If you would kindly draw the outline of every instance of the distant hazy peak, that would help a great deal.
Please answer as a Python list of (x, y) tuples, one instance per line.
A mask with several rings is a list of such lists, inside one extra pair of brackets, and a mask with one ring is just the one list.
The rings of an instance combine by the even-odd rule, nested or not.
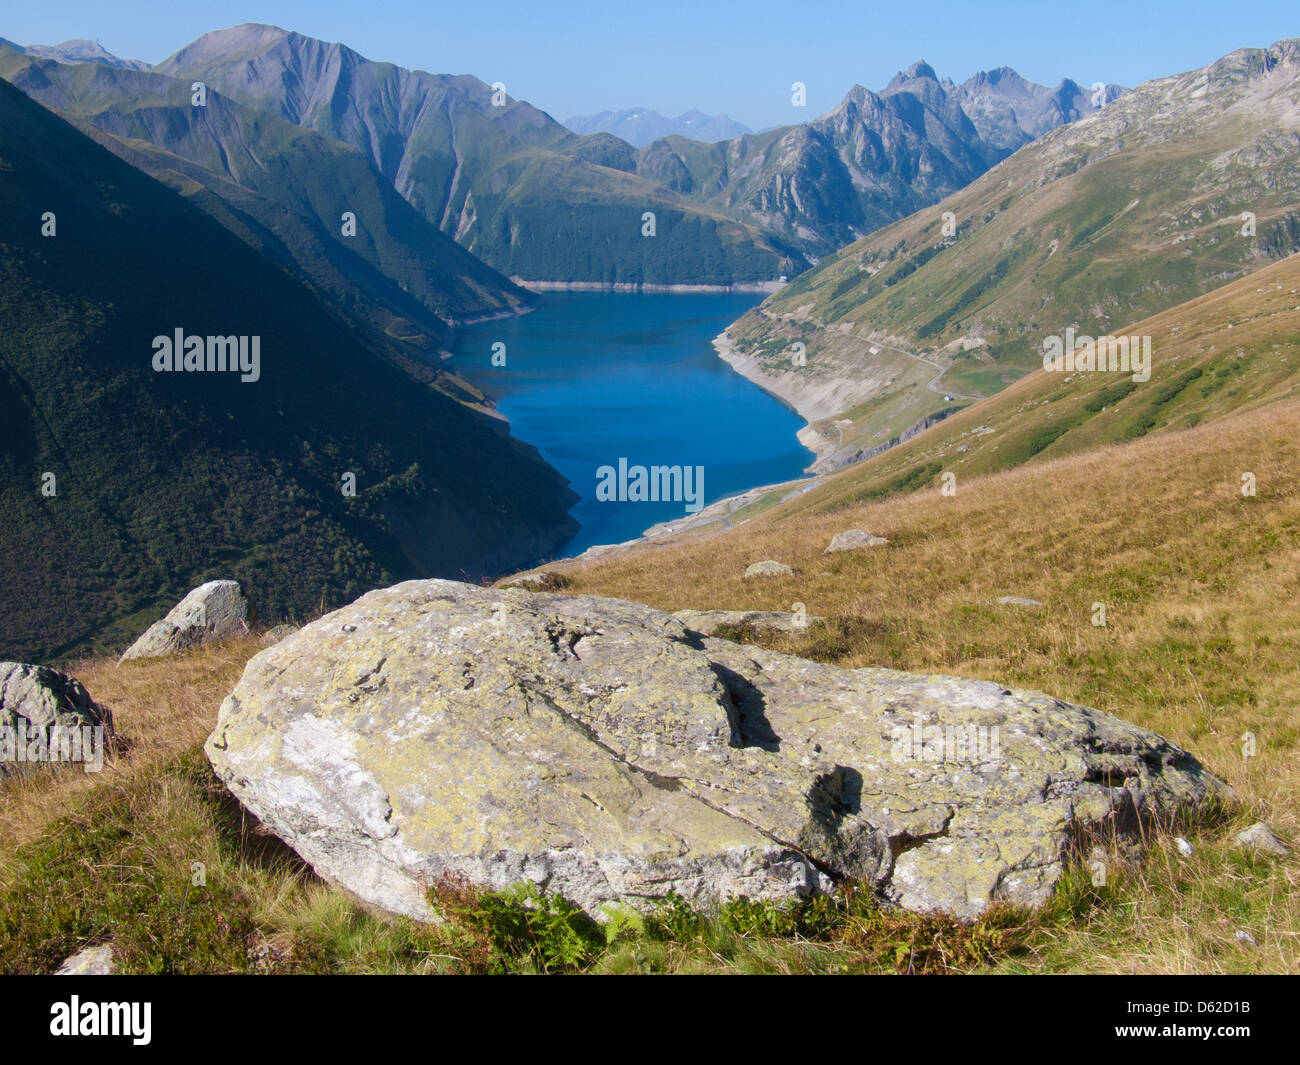
[[(958, 86), (946, 81), (945, 86), (971, 118), (983, 138), (1002, 149), (1012, 150), (1052, 129), (1075, 120), (1095, 109), (1092, 89), (1084, 87), (1070, 78), (1064, 78), (1055, 88), (1030, 81), (1011, 68), (1004, 66), (986, 71), (980, 71)], [(1127, 90), (1120, 86), (1107, 84), (1103, 91), (1102, 103), (1110, 103)]]
[(1003, 83), (1018, 86), (1031, 84), (1010, 66), (1001, 66), (990, 70), (977, 72), (962, 85), (966, 88), (974, 88), (985, 85), (999, 85)]
[(709, 115), (694, 108), (671, 119), (650, 108), (639, 107), (615, 111), (603, 111), (593, 115), (571, 117), (562, 124), (579, 134), (610, 133), (639, 148), (644, 147), (665, 136), (677, 135), (708, 143), (731, 139), (753, 130), (723, 114)]
[(149, 64), (136, 60), (122, 59), (107, 51), (98, 42), (84, 39), (71, 39), (55, 45), (34, 45), (22, 46), (0, 39), (1, 43), (27, 54), (66, 63), (96, 62), (112, 67), (137, 70), (149, 70)]

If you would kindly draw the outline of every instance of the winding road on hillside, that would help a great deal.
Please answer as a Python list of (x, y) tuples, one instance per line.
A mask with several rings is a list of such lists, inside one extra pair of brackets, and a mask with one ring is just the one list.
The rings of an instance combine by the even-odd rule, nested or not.
[(934, 393), (958, 399), (978, 400), (986, 397), (982, 394), (966, 394), (943, 388), (937, 385), (949, 367), (945, 367), (927, 358), (892, 345), (882, 344), (874, 344), (874, 346), (883, 350), (890, 350), (914, 359), (934, 368), (938, 371), (935, 376), (926, 382), (926, 387)]
[[(932, 392), (957, 399), (978, 400), (986, 398), (984, 394), (967, 394), (940, 387), (938, 383), (950, 367), (946, 367), (930, 359), (894, 345), (866, 340), (862, 340), (863, 343), (881, 350), (889, 350), (921, 362), (935, 369), (937, 374), (926, 382), (926, 387)], [(772, 321), (780, 321), (780, 316), (773, 315), (770, 311), (759, 309), (762, 315)], [(816, 326), (819, 332), (827, 333), (831, 332), (824, 326)], [(853, 339), (861, 340), (862, 338), (854, 337)]]

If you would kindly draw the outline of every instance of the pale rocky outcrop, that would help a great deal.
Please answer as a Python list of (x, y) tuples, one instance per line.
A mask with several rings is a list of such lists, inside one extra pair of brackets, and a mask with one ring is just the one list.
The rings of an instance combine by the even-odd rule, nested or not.
[(525, 590), (552, 591), (558, 590), (568, 585), (568, 580), (561, 574), (548, 571), (521, 574), (504, 582), (504, 587), (521, 588)]
[(1236, 834), (1235, 841), (1238, 846), (1249, 849), (1261, 850), (1279, 857), (1289, 856), (1290, 850), (1275, 834), (1270, 826), (1264, 822), (1257, 822)]
[(192, 590), (161, 620), (155, 623), (124, 653), (119, 661), (169, 655), (188, 648), (248, 631), (248, 605), (236, 581), (217, 580), (208, 582)]
[(64, 961), (56, 971), (55, 975), (87, 976), (92, 975), (110, 975), (115, 972), (116, 966), (111, 946), (107, 945), (85, 947)]
[(852, 529), (835, 535), (823, 553), (834, 553), (852, 550), (864, 547), (887, 545), (889, 541), (864, 530)]
[(894, 904), (972, 916), (994, 901), (1033, 904), (1046, 898), (1075, 842), (1093, 832), (1133, 832), (1143, 817), (1167, 817), (1227, 792), (1190, 755), (1159, 736), (1098, 711), (987, 682), (873, 669), (846, 670), (690, 632), (671, 614), (618, 600), (494, 589), (430, 579), (372, 592), (255, 656), (225, 703), (205, 749), (216, 772), (246, 807), (330, 880), (391, 911), (428, 918), (427, 888), (446, 873), (495, 888), (530, 880), (596, 913), (608, 902), (640, 904), (673, 891), (699, 903), (733, 895), (779, 900), (830, 888), (837, 879), (866, 881)]
[(802, 615), (786, 612), (716, 610), (681, 610), (673, 614), (688, 630), (708, 637), (724, 626), (746, 626), (754, 629), (789, 632), (804, 632), (810, 624), (824, 620), (820, 615)]
[(769, 577), (780, 577), (793, 575), (794, 571), (789, 565), (772, 560), (764, 560), (749, 565), (744, 574), (744, 578)]
[(298, 631), (299, 626), (293, 624), (285, 623), (273, 627), (264, 633), (261, 638), (261, 643), (265, 646), (271, 646)]
[[(62, 730), (80, 730), (86, 727), (102, 726), (105, 731), (101, 754), (106, 748), (112, 736), (111, 715), (107, 709), (95, 703), (83, 685), (72, 677), (43, 665), (0, 662), (0, 778), (30, 770), (33, 766), (26, 758), (35, 731), (43, 732), (46, 746), (56, 726)], [(17, 743), (24, 743), (23, 761), (18, 760)], [(82, 737), (78, 736), (76, 751), (81, 752)]]

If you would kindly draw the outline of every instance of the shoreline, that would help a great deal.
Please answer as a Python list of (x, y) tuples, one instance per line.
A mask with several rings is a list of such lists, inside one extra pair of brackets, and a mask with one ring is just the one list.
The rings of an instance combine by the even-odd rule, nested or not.
[[(820, 477), (811, 475), (785, 481), (757, 486), (722, 497), (693, 514), (686, 514), (654, 524), (632, 539), (616, 543), (591, 545), (579, 553), (562, 557), (540, 565), (536, 569), (597, 560), (686, 533), (703, 532), (715, 525), (714, 533), (734, 527), (730, 516), (747, 508), (769, 494), (780, 491), (784, 492), (782, 503), (823, 483)], [(742, 524), (749, 519), (744, 518), (737, 524)]]
[[(716, 500), (697, 513), (656, 523), (628, 541), (592, 545), (577, 553), (553, 558), (524, 572), (534, 572), (550, 567), (590, 561), (686, 533), (702, 531), (711, 526), (718, 527), (715, 531), (732, 527), (730, 516), (775, 491), (784, 491), (782, 502), (818, 486), (828, 469), (818, 467), (841, 447), (839, 441), (830, 439), (812, 427), (810, 417), (825, 417), (809, 405), (798, 388), (781, 389), (773, 378), (761, 370), (757, 359), (739, 354), (725, 329), (711, 341), (717, 356), (741, 376), (792, 411), (806, 423), (796, 434), (797, 440), (815, 456), (800, 477), (741, 490)], [(763, 283), (763, 287), (680, 285), (667, 286), (570, 282), (528, 282), (512, 278), (520, 286), (555, 291), (666, 292), (775, 291), (784, 285), (778, 282)], [(492, 414), (510, 428), (510, 421), (495, 408), (495, 401), (490, 398)], [(889, 441), (882, 450), (900, 441)]]
[(518, 286), (527, 290), (539, 293), (550, 291), (579, 291), (635, 293), (724, 293), (728, 292), (769, 294), (778, 291), (788, 283), (776, 280), (759, 282), (739, 282), (725, 285), (717, 284), (671, 284), (628, 282), (556, 281), (531, 281), (511, 276), (511, 281)]
[(764, 372), (757, 358), (741, 354), (725, 330), (711, 341), (718, 357), (744, 378), (785, 405), (800, 417), (806, 424), (795, 434), (798, 441), (816, 456), (815, 461), (805, 468), (805, 473), (814, 474), (817, 463), (833, 454), (840, 447), (839, 442), (814, 429), (812, 423), (828, 416), (809, 404), (801, 388), (790, 387), (782, 388), (780, 380)]
[(797, 439), (818, 457), (804, 471), (811, 476), (821, 475), (871, 458), (905, 442), (963, 408), (960, 404), (942, 408), (924, 416), (887, 440), (871, 446), (846, 447), (838, 429), (833, 433), (815, 428), (813, 422), (833, 417), (837, 412), (826, 410), (820, 396), (815, 393), (811, 395), (805, 379), (795, 374), (775, 376), (763, 371), (759, 359), (739, 353), (726, 330), (712, 341), (718, 356), (738, 373), (794, 410), (807, 424), (797, 432)]
[(447, 319), (447, 325), (453, 332), (457, 329), (510, 318), (521, 317), (535, 310), (535, 305), (520, 304), (509, 308), (466, 319)]

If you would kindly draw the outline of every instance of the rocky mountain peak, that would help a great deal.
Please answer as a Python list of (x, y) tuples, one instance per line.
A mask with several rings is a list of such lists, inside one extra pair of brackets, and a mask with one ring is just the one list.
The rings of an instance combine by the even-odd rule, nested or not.
[(882, 92), (883, 95), (913, 87), (912, 83), (919, 81), (933, 82), (937, 87), (939, 82), (938, 76), (932, 67), (923, 60), (918, 60), (910, 65), (906, 70), (898, 73), (894, 77)]

